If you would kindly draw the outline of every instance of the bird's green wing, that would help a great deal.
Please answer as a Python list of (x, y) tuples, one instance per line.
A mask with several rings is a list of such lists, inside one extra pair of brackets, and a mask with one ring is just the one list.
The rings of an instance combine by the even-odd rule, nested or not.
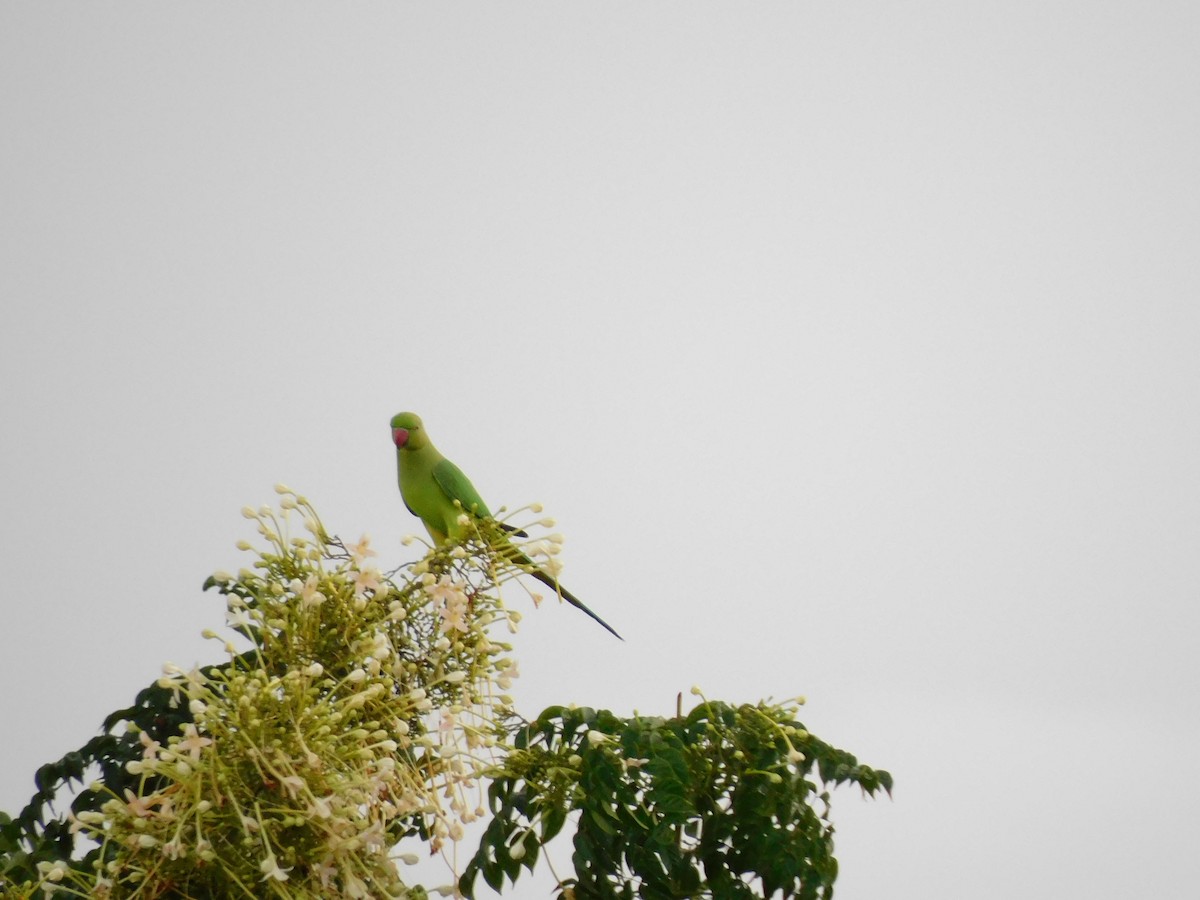
[(432, 469), (433, 479), (449, 499), (460, 503), (464, 511), (479, 517), (490, 518), (491, 513), (471, 482), (455, 464), (443, 458)]

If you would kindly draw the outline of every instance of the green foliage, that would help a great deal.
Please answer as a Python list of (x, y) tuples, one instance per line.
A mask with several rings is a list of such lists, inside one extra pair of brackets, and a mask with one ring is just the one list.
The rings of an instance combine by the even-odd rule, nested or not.
[[(479, 875), (498, 891), (538, 864), (545, 844), (573, 825), (575, 874), (559, 883), (565, 898), (830, 898), (836, 875), (828, 788), (850, 781), (869, 795), (892, 790), (892, 777), (813, 737), (796, 719), (799, 702), (735, 706), (704, 700), (686, 716), (625, 718), (587, 708), (551, 707), (530, 723), (517, 716), (506, 693), (518, 671), (509, 646), (491, 635), (499, 625), (514, 633), (521, 616), (503, 605), (499, 587), (523, 567), (497, 548), (511, 538), (489, 521), (461, 546), (442, 546), (387, 576), (368, 563), (374, 554), (365, 538), (352, 547), (328, 536), (309, 502), (281, 486), (280, 511), (244, 509), (268, 543), (237, 576), (219, 572), (204, 585), (222, 593), (230, 635), (222, 639), (226, 662), (189, 671), (167, 664), (164, 676), (104, 721), (100, 735), (36, 772), (34, 797), (15, 818), (0, 813), (0, 895), (198, 900), (231, 897), (426, 897), (424, 889), (403, 883), (394, 847), (403, 837), (419, 837), (433, 854), (464, 839), (466, 824), (492, 813), (479, 848), (458, 880), (460, 894), (470, 898)], [(521, 545), (528, 557), (552, 557), (554, 538)], [(289, 532), (288, 512), (301, 514), (304, 533)], [(69, 793), (76, 794), (64, 815), (53, 809)], [(240, 653), (229, 636), (250, 643)]]
[(563, 895), (579, 898), (739, 898), (762, 897), (830, 898), (837, 873), (829, 814), (829, 786), (852, 781), (870, 795), (893, 788), (890, 774), (860, 765), (854, 757), (814, 737), (795, 718), (795, 705), (740, 705), (704, 701), (688, 715), (669, 719), (643, 717), (625, 718), (586, 708), (552, 707), (516, 734), (502, 771), (494, 773), (489, 795), (493, 817), (477, 854), (465, 870), (459, 886), (470, 898), (478, 875), (497, 891), (536, 863), (539, 848), (560, 832), (570, 816), (577, 821), (573, 860), (576, 878), (563, 881)]
[[(170, 737), (178, 735), (193, 718), (188, 706), (177, 703), (173, 690), (154, 684), (138, 693), (132, 706), (115, 711), (104, 720), (100, 734), (58, 760), (42, 765), (34, 775), (36, 792), (15, 819), (0, 812), (0, 885), (36, 882), (39, 877), (38, 863), (44, 867), (73, 857), (80, 847), (76, 823), (80, 813), (97, 812), (112, 795), (123, 796), (126, 790), (152, 792), (159, 785), (129, 772), (125, 766), (144, 757), (139, 734), (166, 745)], [(67, 819), (53, 816), (53, 806), (59, 796), (85, 784), (85, 775), (90, 786), (74, 795)], [(101, 851), (94, 847), (73, 866), (78, 871), (89, 871)], [(211, 677), (239, 661), (201, 669), (203, 676)]]

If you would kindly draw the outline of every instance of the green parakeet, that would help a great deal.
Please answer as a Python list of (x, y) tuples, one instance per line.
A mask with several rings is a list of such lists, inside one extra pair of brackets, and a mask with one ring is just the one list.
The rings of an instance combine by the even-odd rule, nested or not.
[[(399, 487), (405, 505), (411, 513), (421, 519), (436, 544), (460, 540), (473, 532), (470, 526), (458, 523), (463, 513), (478, 518), (492, 518), (489, 509), (470, 481), (457, 466), (445, 458), (432, 444), (420, 418), (415, 413), (405, 412), (394, 416), (391, 421), (392, 434), (397, 453)], [(569, 603), (587, 614), (615, 636), (621, 637), (616, 631), (558, 583), (555, 578), (539, 568), (515, 546), (510, 543), (504, 548), (496, 548), (510, 561), (527, 569), (532, 576), (559, 594)], [(501, 525), (505, 530), (512, 531), (510, 527)]]

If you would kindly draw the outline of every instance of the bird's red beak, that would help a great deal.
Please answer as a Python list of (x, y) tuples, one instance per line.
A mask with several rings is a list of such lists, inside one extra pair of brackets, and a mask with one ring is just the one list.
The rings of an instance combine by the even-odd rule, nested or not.
[(409, 430), (402, 428), (392, 428), (394, 444), (398, 447), (402, 447), (406, 444), (409, 434)]

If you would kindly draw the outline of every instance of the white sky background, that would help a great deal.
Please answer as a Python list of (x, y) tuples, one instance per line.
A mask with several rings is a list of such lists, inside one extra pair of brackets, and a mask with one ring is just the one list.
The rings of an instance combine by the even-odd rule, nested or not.
[(2, 808), (15, 812), (30, 795), (35, 767), (79, 745), (170, 661), (188, 665), (222, 658), (198, 633), (223, 621), (219, 597), (198, 591), (210, 571), (241, 565), (242, 504), (273, 502), (276, 480), (305, 492), (338, 534), (371, 534), (387, 566), (411, 558), (398, 539), (420, 529), (399, 500), (387, 419), (412, 408), (493, 507), (542, 500), (567, 536), (564, 582), (628, 638), (622, 645), (569, 606), (526, 610), (517, 701), (529, 715), (556, 701), (667, 715), (692, 683), (731, 702), (807, 694), (806, 725), (898, 779), (894, 802), (835, 792), (841, 900), (932, 897), (1193, 897), (1200, 868), (1195, 749), (1200, 738), (1200, 422), (1200, 169), (1200, 13), (1194, 3), (1038, 3), (998, 4), (112, 4), (10, 3), (0, 6), (0, 491)]

